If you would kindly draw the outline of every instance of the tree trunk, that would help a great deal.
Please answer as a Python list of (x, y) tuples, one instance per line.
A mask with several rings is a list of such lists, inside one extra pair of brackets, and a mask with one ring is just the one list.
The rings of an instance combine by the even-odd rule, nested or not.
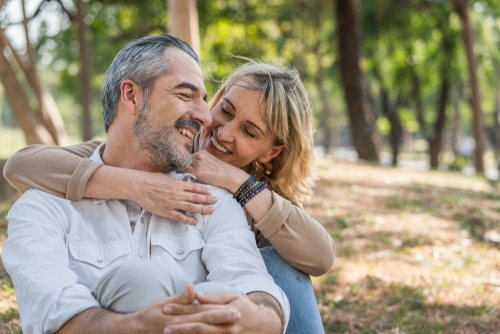
[(24, 90), (18, 80), (9, 62), (3, 53), (4, 46), (1, 42), (0, 59), (0, 79), (4, 87), (5, 93), (15, 115), (17, 122), (23, 131), (28, 145), (35, 144), (39, 144), (54, 145), (55, 143), (51, 135), (44, 126), (38, 123), (29, 102), (29, 100)]
[(398, 161), (399, 149), (399, 145), (401, 140), (402, 134), (402, 126), (399, 118), (398, 111), (400, 105), (403, 99), (401, 91), (392, 106), (391, 105), (388, 91), (383, 87), (381, 91), (382, 101), (382, 110), (384, 114), (389, 121), (391, 125), (390, 136), (390, 142), (392, 154), (392, 165), (397, 166)]
[[(51, 135), (54, 141), (58, 145), (69, 145), (68, 141), (65, 126), (55, 101), (49, 91), (41, 85), (36, 66), (36, 59), (34, 51), (30, 43), (28, 29), (28, 20), (25, 9), (25, 0), (22, 0), (23, 22), (26, 39), (26, 48), (28, 56), (28, 64), (26, 64), (22, 61), (14, 48), (10, 44), (10, 42), (7, 43), (19, 64), (34, 91), (37, 98), (40, 110), (42, 123), (47, 129)], [(2, 30), (1, 36), (4, 41), (8, 41)]]
[(198, 14), (196, 4), (196, 0), (168, 0), (167, 7), (168, 5), (168, 33), (181, 39), (191, 46), (199, 56), (200, 51), (200, 42), (199, 31)]
[(366, 100), (363, 75), (362, 70), (360, 65), (361, 41), (360, 31), (361, 27), (358, 10), (359, 8), (359, 0), (337, 0), (337, 14), (339, 46), (342, 82), (344, 87), (345, 97), (348, 108), (353, 144), (362, 160), (379, 161), (378, 153), (373, 134), (373, 129), (372, 114), (369, 105)]
[[(498, 167), (500, 168), (500, 119), (499, 121), (500, 113), (500, 93), (499, 91), (500, 89), (498, 81), (496, 79), (495, 83), (494, 94), (494, 111), (493, 115), (494, 121), (494, 137), (493, 146), (496, 158), (499, 163)], [(496, 77), (498, 78), (498, 74)]]
[(86, 12), (86, 4), (81, 0), (76, 0), (77, 10), (76, 19), (77, 17), (78, 31), (78, 39), (80, 47), (80, 59), (81, 63), (80, 80), (81, 99), (82, 109), (82, 136), (84, 141), (91, 140), (93, 136), (91, 110), (92, 101), (91, 80), (91, 67), (90, 54), (89, 31), (88, 27), (85, 23), (84, 20)]
[(451, 137), (452, 149), (454, 156), (457, 157), (458, 155), (457, 146), (456, 148), (459, 137), (460, 123), (460, 118), (459, 101), (460, 101), (458, 97), (456, 97), (454, 103), (454, 113), (453, 120)]
[(432, 169), (437, 169), (439, 164), (439, 154), (441, 150), (443, 134), (446, 118), (446, 109), (448, 102), (449, 96), (450, 84), (448, 78), (447, 71), (443, 71), (441, 82), (440, 95), (438, 103), (438, 117), (434, 125), (434, 137), (429, 139), (430, 165)]
[(456, 12), (460, 16), (463, 26), (463, 36), (468, 63), (470, 79), (470, 84), (472, 93), (471, 106), (473, 110), (473, 126), (475, 141), (476, 141), (475, 156), (476, 170), (479, 172), (484, 172), (484, 166), (483, 157), (484, 149), (483, 126), (483, 116), (481, 111), (479, 85), (477, 74), (476, 61), (473, 48), (474, 46), (474, 39), (468, 8), (469, 0), (451, 0)]
[(412, 92), (414, 101), (415, 103), (416, 111), (416, 115), (417, 123), (418, 121), (420, 127), (420, 131), (425, 135), (427, 131), (427, 126), (424, 117), (424, 106), (421, 91), (420, 79), (415, 71), (414, 70), (412, 75), (413, 87), (413, 92)]

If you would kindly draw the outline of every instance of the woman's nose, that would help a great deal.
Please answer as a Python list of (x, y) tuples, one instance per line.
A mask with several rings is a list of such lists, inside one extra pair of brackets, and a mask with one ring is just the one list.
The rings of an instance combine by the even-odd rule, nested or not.
[(232, 142), (234, 139), (234, 129), (231, 122), (225, 124), (218, 129), (218, 137), (221, 141)]

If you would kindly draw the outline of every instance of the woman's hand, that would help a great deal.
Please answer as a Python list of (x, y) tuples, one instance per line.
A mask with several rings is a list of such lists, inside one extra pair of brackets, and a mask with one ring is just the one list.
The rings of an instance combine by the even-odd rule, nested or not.
[(197, 152), (192, 155), (193, 160), (192, 165), (181, 171), (183, 172), (192, 174), (201, 182), (225, 189), (232, 193), (236, 192), (239, 187), (251, 176), (241, 169), (233, 166), (220, 160), (204, 150)]
[(164, 174), (160, 173), (139, 172), (132, 182), (133, 186), (133, 190), (131, 194), (132, 200), (140, 205), (146, 210), (155, 214), (177, 220), (188, 224), (195, 225), (197, 220), (182, 213), (176, 210), (182, 210), (189, 212), (205, 214), (209, 214), (213, 213), (213, 208), (202, 204), (215, 204), (217, 200), (211, 193), (209, 189), (194, 183), (178, 180)]
[(201, 305), (191, 304), (193, 305), (168, 304), (164, 306), (163, 313), (170, 315), (187, 315), (205, 311), (205, 307), (219, 305), (224, 307), (220, 311), (224, 310), (225, 308), (233, 310), (241, 315), (240, 320), (230, 324), (218, 325), (214, 324), (195, 322), (169, 325), (165, 328), (164, 333), (174, 334), (193, 333), (214, 333), (267, 334), (279, 334), (283, 331), (280, 317), (276, 311), (269, 307), (259, 306), (249, 299), (237, 294), (231, 293), (224, 293), (202, 294), (197, 292), (196, 297)]

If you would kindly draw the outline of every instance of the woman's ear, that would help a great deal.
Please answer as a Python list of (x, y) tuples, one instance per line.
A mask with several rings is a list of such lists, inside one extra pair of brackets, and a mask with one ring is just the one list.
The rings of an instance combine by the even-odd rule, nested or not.
[(129, 79), (126, 79), (121, 82), (120, 88), (121, 90), (121, 94), (120, 98), (121, 102), (128, 113), (133, 116), (139, 111), (142, 105), (142, 91), (136, 83)]
[(286, 149), (286, 146), (285, 145), (281, 145), (279, 146), (275, 146), (265, 155), (257, 159), (258, 161), (262, 163), (266, 163), (268, 162), (277, 156), (284, 150)]

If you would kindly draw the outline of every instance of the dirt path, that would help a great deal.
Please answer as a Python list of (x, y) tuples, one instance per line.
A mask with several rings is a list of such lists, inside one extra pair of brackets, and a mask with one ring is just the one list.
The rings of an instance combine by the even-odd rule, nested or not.
[[(318, 167), (315, 194), (305, 209), (326, 227), (337, 242), (338, 260), (330, 273), (313, 280), (324, 322), (326, 333), (400, 333), (500, 333), (500, 249), (481, 240), (485, 231), (498, 229), (500, 221), (500, 190), (480, 178), (468, 178), (458, 174), (433, 172), (417, 173), (360, 164), (340, 163), (325, 159), (317, 162)], [(0, 333), (18, 333), (20, 324), (12, 283), (0, 264)], [(0, 196), (0, 243), (5, 240), (7, 224), (5, 217), (16, 195)]]

